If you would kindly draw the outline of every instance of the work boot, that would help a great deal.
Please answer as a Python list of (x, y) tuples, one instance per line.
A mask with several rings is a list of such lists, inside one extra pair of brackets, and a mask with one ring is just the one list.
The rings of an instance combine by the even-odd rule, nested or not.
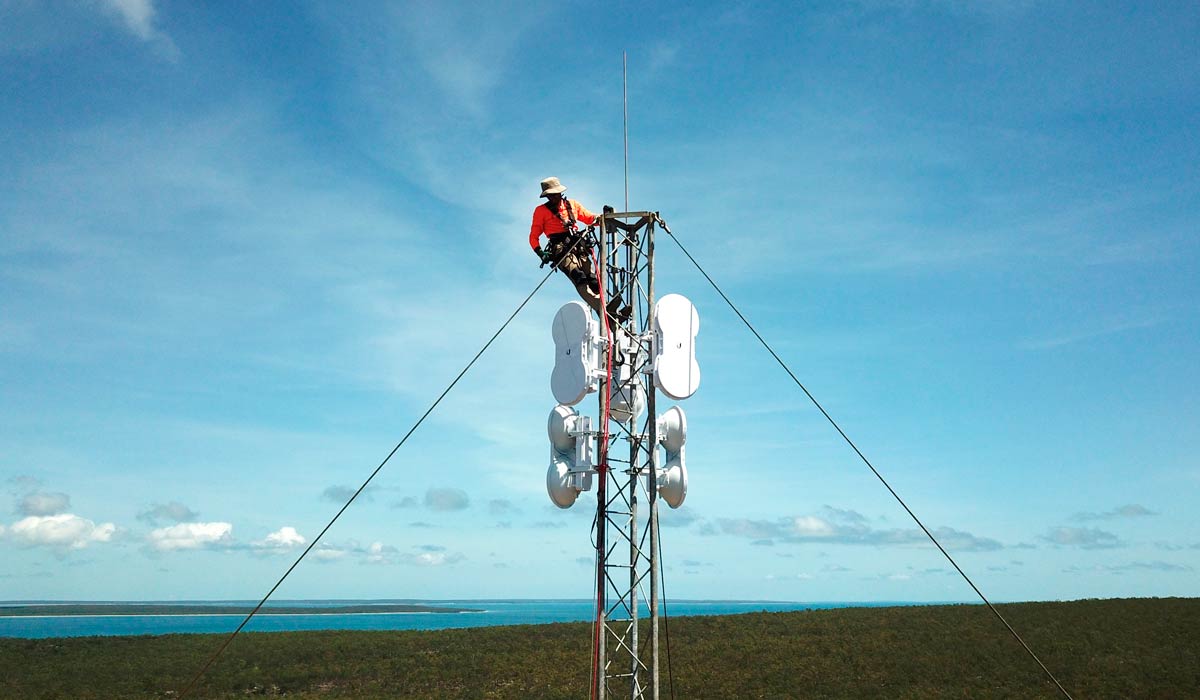
[(622, 307), (622, 298), (618, 295), (608, 302), (606, 306), (606, 310), (609, 317), (620, 323), (625, 323), (631, 316), (632, 312), (632, 308), (629, 304)]
[(618, 294), (608, 301), (606, 308), (609, 315), (615, 318), (617, 315), (618, 310), (621, 306), (622, 300)]

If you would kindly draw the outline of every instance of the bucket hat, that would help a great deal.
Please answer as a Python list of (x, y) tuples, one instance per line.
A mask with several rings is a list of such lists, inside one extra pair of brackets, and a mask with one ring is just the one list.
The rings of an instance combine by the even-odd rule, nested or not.
[(557, 177), (549, 177), (540, 182), (542, 190), (540, 197), (546, 197), (551, 194), (558, 194), (564, 192), (567, 188), (563, 186)]

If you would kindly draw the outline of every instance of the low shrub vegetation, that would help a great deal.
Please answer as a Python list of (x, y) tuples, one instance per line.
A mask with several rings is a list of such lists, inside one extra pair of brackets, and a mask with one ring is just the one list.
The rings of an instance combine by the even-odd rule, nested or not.
[[(662, 641), (662, 698), (1062, 698), (1043, 672), (985, 607), (976, 605), (881, 607), (669, 619)], [(288, 697), (296, 698), (586, 698), (591, 654), (589, 624), (574, 623), (432, 631), (246, 633), (237, 637), (189, 697), (204, 698)], [(1007, 604), (998, 608), (1075, 698), (1200, 698), (1200, 599), (1172, 598)], [(27, 639), (0, 639), (0, 698), (173, 698), (224, 640), (220, 635), (168, 635), (164, 636)]]

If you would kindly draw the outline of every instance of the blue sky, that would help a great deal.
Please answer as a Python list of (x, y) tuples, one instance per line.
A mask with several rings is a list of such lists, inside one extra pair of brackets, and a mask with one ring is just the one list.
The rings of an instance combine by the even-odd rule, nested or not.
[[(715, 4), (177, 3), (152, 0), (0, 1), (0, 516), (0, 599), (204, 599), (260, 597), (541, 277), (524, 239), (541, 178), (557, 174), (585, 206), (622, 205), (621, 50), (629, 52), (630, 209), (656, 209), (985, 591), (996, 600), (1195, 594), (1200, 558), (1200, 370), (1199, 176), (1200, 10), (1195, 3), (898, 2)], [(658, 289), (686, 294), (699, 306), (702, 389), (688, 403), (689, 500), (663, 516), (665, 578), (671, 597), (801, 600), (971, 600), (966, 586), (671, 243), (660, 241)], [(277, 598), (589, 597), (591, 497), (564, 512), (544, 494), (552, 316), (574, 291), (553, 278), (277, 593)]]

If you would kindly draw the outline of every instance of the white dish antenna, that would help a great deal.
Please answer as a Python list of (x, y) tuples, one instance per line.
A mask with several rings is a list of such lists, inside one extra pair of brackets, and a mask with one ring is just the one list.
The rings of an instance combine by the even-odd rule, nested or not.
[(548, 417), (547, 430), (551, 448), (551, 459), (546, 478), (547, 492), (552, 502), (561, 509), (569, 508), (574, 504), (580, 492), (591, 489), (594, 457), (590, 417), (581, 415), (569, 406), (559, 405), (554, 408)]
[(621, 386), (613, 393), (610, 406), (610, 412), (613, 419), (623, 423), (639, 417), (645, 409), (646, 401), (646, 393), (639, 381), (631, 381)]
[(697, 309), (687, 298), (677, 294), (667, 294), (655, 304), (654, 327), (655, 341), (654, 378), (656, 386), (672, 399), (683, 400), (693, 395), (698, 388), (700, 381), (700, 372), (695, 353), (695, 341), (699, 328), (699, 319)]
[(599, 384), (599, 328), (588, 307), (580, 301), (572, 301), (560, 308), (555, 317), (552, 326), (552, 335), (555, 345), (555, 363), (551, 378), (551, 387), (555, 400), (562, 404), (570, 406), (579, 403), (586, 394), (597, 391)]
[(686, 416), (682, 408), (675, 406), (668, 410), (657, 419), (657, 432), (658, 440), (669, 454), (681, 451), (686, 440), (687, 425)]
[(558, 507), (562, 509), (570, 508), (576, 501), (580, 492), (571, 486), (572, 477), (568, 464), (558, 460), (552, 460), (547, 475), (547, 492), (552, 502)]
[(658, 440), (665, 450), (667, 459), (662, 469), (658, 472), (656, 485), (660, 496), (674, 509), (679, 507), (686, 498), (688, 478), (685, 462), (685, 447), (687, 426), (685, 413), (676, 405), (657, 419)]

